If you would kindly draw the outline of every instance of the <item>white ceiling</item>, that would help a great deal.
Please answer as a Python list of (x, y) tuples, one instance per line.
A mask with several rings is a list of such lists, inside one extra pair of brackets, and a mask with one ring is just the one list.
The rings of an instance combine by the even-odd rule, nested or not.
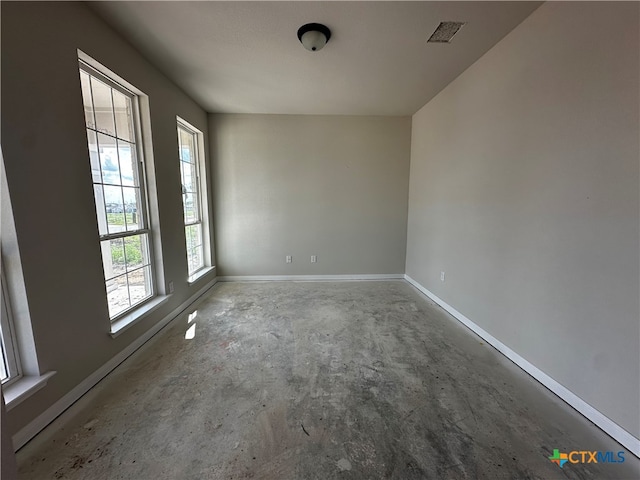
[[(412, 115), (530, 14), (541, 2), (499, 2), (296, 1), (290, 2), (148, 1), (88, 2), (91, 7), (135, 46), (154, 64), (209, 112), (309, 114)], [(332, 38), (322, 51), (312, 53), (303, 48), (296, 36), (299, 26), (312, 22), (323, 23), (332, 30)], [(427, 39), (441, 21), (468, 21), (449, 44), (427, 44)]]

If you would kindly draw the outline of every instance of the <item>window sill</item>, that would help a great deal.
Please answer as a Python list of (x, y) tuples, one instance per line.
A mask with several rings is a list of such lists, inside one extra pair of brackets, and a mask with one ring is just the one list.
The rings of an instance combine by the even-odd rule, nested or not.
[(195, 283), (203, 277), (215, 270), (215, 266), (210, 266), (212, 267), (206, 267), (201, 270), (200, 270), (188, 278), (188, 282), (190, 286), (191, 285)]
[(149, 314), (157, 309), (168, 301), (171, 295), (163, 295), (161, 296), (157, 296), (142, 305), (123, 317), (119, 318), (111, 324), (111, 329), (110, 334), (112, 338), (115, 338), (144, 318)]
[(3, 389), (3, 393), (7, 411), (11, 410), (13, 408), (42, 388), (46, 385), (49, 378), (50, 378), (57, 373), (54, 371), (50, 371), (40, 376), (24, 376), (19, 379), (7, 387)]

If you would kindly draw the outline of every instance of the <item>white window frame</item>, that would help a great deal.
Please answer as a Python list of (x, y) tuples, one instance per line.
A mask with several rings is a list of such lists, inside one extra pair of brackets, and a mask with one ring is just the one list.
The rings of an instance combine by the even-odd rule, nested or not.
[(2, 354), (2, 366), (0, 367), (7, 376), (2, 382), (4, 389), (22, 377), (22, 372), (20, 358), (18, 351), (12, 312), (3, 268), (0, 274), (1, 289), (0, 287), (0, 331), (0, 338)]
[[(187, 256), (187, 268), (188, 282), (193, 283), (213, 269), (210, 245), (211, 245), (209, 232), (210, 228), (206, 167), (204, 147), (204, 140), (203, 133), (194, 126), (180, 117), (177, 118), (178, 161), (181, 167), (180, 174), (183, 208), (183, 214), (185, 238), (185, 245)], [(181, 129), (194, 138), (195, 151), (193, 152), (195, 157), (196, 185), (198, 189), (197, 194), (198, 212), (199, 214), (195, 221), (187, 221), (184, 217), (185, 200), (182, 173), (182, 165), (180, 133)], [(186, 234), (187, 228), (196, 225), (200, 225), (202, 242), (202, 265), (193, 271), (189, 271), (189, 247)]]
[[(147, 235), (147, 245), (141, 248), (146, 249), (149, 262), (141, 268), (149, 267), (150, 277), (147, 281), (147, 287), (150, 291), (150, 295), (134, 303), (130, 300), (130, 306), (110, 317), (111, 325), (118, 324), (120, 329), (123, 323), (127, 325), (141, 315), (148, 312), (151, 308), (145, 308), (154, 298), (158, 297), (158, 291), (156, 287), (157, 269), (154, 252), (154, 243), (148, 198), (149, 193), (141, 123), (140, 96), (136, 89), (104, 67), (100, 67), (95, 61), (89, 62), (79, 51), (79, 70), (86, 73), (102, 82), (130, 99), (132, 108), (133, 138), (137, 160), (134, 175), (139, 182), (135, 186), (139, 188), (140, 201), (139, 222), (141, 228), (115, 233), (100, 234), (99, 242), (142, 235)], [(85, 129), (94, 131), (96, 135), (101, 132), (97, 129), (97, 125), (85, 125)], [(105, 276), (105, 287), (108, 282), (103, 268)], [(93, 186), (99, 184), (92, 179)], [(107, 133), (109, 137), (118, 138)], [(155, 304), (149, 306), (155, 309)], [(106, 215), (106, 200), (105, 203), (105, 217)]]

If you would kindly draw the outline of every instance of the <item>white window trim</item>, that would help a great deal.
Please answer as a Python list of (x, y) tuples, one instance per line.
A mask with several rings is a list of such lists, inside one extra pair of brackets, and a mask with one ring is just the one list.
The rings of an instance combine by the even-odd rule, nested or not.
[(7, 412), (47, 385), (48, 380), (56, 374), (56, 371), (50, 371), (42, 375), (29, 375), (23, 376), (17, 381), (7, 386), (3, 384), (2, 388)]
[(7, 304), (7, 308), (10, 312), (11, 332), (14, 352), (22, 375), (18, 378), (13, 379), (2, 384), (2, 394), (8, 411), (28, 398), (47, 384), (48, 379), (55, 375), (56, 371), (42, 372), (39, 366), (33, 336), (22, 271), (13, 215), (1, 149), (0, 150), (0, 195), (1, 229), (2, 235), (1, 242), (3, 252), (10, 257), (0, 258), (0, 270), (8, 272), (12, 281), (10, 285), (4, 275), (1, 280)]
[[(56, 371), (50, 371), (41, 375), (23, 375), (13, 315), (4, 272), (2, 270), (1, 279), (2, 298), (3, 320), (3, 336), (2, 340), (4, 344), (5, 352), (13, 354), (15, 376), (10, 378), (2, 383), (2, 390), (7, 412), (28, 398), (39, 390), (46, 386), (48, 379), (55, 375)], [(11, 352), (7, 352), (10, 348)]]
[(116, 338), (139, 321), (141, 321), (154, 311), (158, 309), (168, 301), (171, 295), (156, 295), (156, 296), (148, 300), (143, 304), (136, 306), (135, 310), (129, 312), (125, 315), (121, 316), (116, 320), (111, 322), (111, 327), (110, 334), (112, 338)]
[[(204, 134), (196, 127), (177, 115), (177, 127), (181, 127), (193, 134), (196, 139), (196, 167), (198, 175), (198, 199), (200, 207), (200, 211), (202, 231), (203, 251), (203, 266), (188, 277), (188, 283), (191, 285), (197, 282), (208, 274), (215, 270), (212, 260), (210, 226), (210, 213), (208, 197), (209, 190), (207, 182), (208, 174), (204, 144)], [(183, 221), (184, 228), (189, 225)], [(181, 161), (178, 154), (178, 161)], [(186, 237), (185, 239), (185, 249), (186, 247)]]
[(198, 282), (199, 280), (215, 270), (215, 266), (206, 266), (196, 272), (192, 275), (188, 277), (188, 285), (192, 285)]

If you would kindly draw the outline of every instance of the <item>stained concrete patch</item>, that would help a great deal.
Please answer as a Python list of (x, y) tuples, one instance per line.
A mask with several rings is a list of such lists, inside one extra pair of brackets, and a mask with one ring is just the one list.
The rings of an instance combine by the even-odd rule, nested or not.
[(343, 458), (336, 463), (341, 472), (342, 471), (348, 471), (352, 468), (351, 464), (347, 459)]
[(94, 419), (83, 425), (83, 428), (87, 429), (91, 429), (93, 427), (98, 423), (98, 419)]

